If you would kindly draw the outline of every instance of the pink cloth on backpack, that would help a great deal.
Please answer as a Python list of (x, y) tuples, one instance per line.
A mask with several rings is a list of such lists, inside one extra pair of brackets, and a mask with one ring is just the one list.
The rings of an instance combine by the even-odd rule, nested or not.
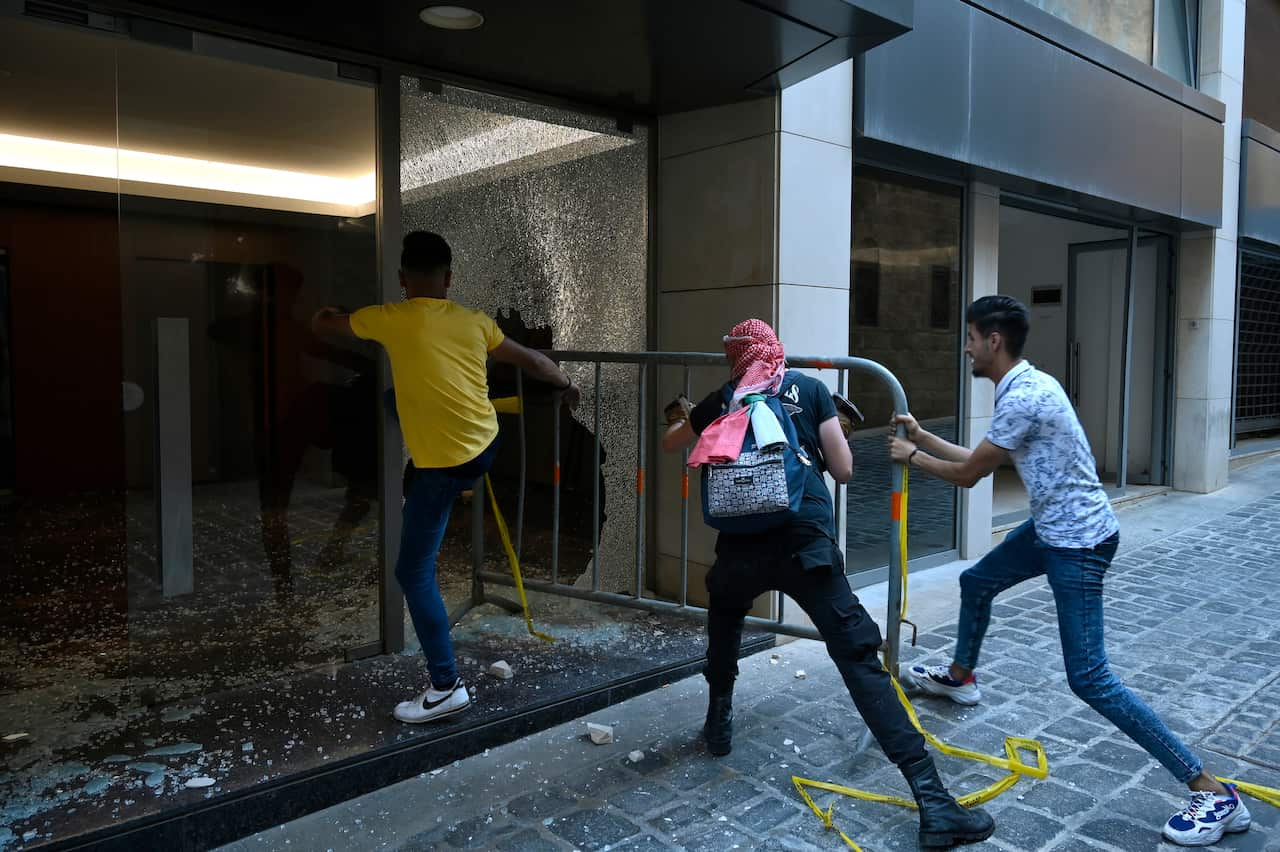
[(725, 463), (738, 460), (747, 430), (750, 425), (750, 407), (743, 407), (716, 419), (704, 430), (689, 458), (688, 467), (695, 468), (708, 463)]

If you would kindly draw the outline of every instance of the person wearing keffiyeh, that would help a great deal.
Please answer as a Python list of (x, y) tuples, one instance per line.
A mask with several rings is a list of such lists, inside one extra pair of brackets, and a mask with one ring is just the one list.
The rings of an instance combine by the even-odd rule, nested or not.
[[(731, 376), (736, 382), (728, 411), (710, 424), (702, 431), (688, 461), (689, 467), (696, 468), (704, 464), (729, 462), (737, 460), (747, 429), (755, 431), (758, 446), (783, 441), (783, 431), (772, 413), (763, 405), (746, 405), (745, 401), (748, 396), (777, 396), (786, 372), (785, 352), (770, 326), (759, 319), (751, 319), (738, 324), (723, 340), (726, 353), (731, 361)], [(762, 441), (762, 432), (771, 437)]]
[(723, 339), (725, 351), (731, 362), (731, 377), (738, 381), (733, 397), (735, 402), (752, 393), (759, 393), (769, 396), (776, 395), (781, 386), (786, 369), (785, 351), (771, 326), (759, 319), (749, 319), (737, 324)]
[(723, 431), (717, 436), (711, 427), (738, 429), (742, 401), (748, 394), (778, 395), (790, 416), (801, 446), (814, 463), (797, 519), (783, 527), (756, 534), (718, 534), (715, 560), (705, 579), (708, 595), (708, 643), (704, 673), (709, 685), (709, 705), (703, 733), (710, 754), (727, 755), (732, 747), (732, 697), (744, 620), (759, 594), (778, 590), (797, 602), (819, 630), (856, 706), (888, 758), (898, 766), (910, 786), (920, 810), (920, 840), (928, 847), (986, 839), (994, 831), (994, 822), (984, 810), (962, 808), (945, 788), (923, 739), (910, 722), (877, 655), (882, 641), (880, 630), (850, 589), (836, 535), (833, 500), (821, 472), (843, 483), (852, 478), (852, 455), (829, 389), (817, 379), (786, 369), (785, 349), (768, 323), (751, 318), (734, 326), (722, 341), (730, 366), (731, 402), (726, 407), (724, 387), (715, 389), (695, 407), (681, 396), (665, 409), (669, 426), (662, 442), (665, 450), (676, 453), (703, 438), (713, 446), (699, 445), (692, 457), (735, 451), (733, 433)]

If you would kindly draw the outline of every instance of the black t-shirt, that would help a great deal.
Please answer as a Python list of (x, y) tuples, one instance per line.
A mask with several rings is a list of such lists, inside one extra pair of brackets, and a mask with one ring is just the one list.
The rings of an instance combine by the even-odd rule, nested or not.
[[(797, 557), (806, 568), (832, 564), (832, 544), (835, 540), (834, 505), (824, 480), (820, 474), (827, 469), (821, 451), (819, 428), (822, 423), (837, 416), (830, 390), (815, 378), (788, 370), (778, 396), (784, 408), (790, 415), (800, 444), (813, 462), (816, 473), (808, 478), (799, 516), (789, 531)], [(713, 421), (727, 411), (722, 390), (717, 389), (705, 397), (692, 411), (689, 422), (694, 432), (700, 435)], [(760, 536), (721, 533), (717, 543), (717, 553), (722, 555), (728, 547), (755, 547), (751, 540)], [(760, 535), (777, 537), (777, 531)]]

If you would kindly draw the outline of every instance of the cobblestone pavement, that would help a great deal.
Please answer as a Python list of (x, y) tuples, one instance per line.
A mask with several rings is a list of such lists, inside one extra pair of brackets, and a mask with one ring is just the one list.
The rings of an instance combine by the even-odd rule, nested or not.
[[(692, 678), (589, 717), (616, 725), (620, 743), (597, 748), (583, 740), (582, 719), (240, 842), (233, 849), (493, 849), (526, 852), (568, 849), (663, 850), (805, 850), (846, 848), (803, 804), (792, 787), (791, 774), (901, 794), (906, 786), (879, 752), (850, 756), (864, 728), (820, 644), (796, 641), (744, 662), (736, 696), (739, 715), (733, 753), (722, 759), (707, 757), (697, 737), (706, 693), (701, 678)], [(1203, 757), (1215, 773), (1280, 788), (1280, 496), (1280, 491), (1138, 547), (1122, 548), (1107, 582), (1108, 643), (1114, 667)], [(982, 666), (984, 703), (971, 709), (920, 697), (915, 703), (927, 728), (957, 745), (1000, 754), (1005, 734), (1040, 738), (1047, 752), (1052, 774), (1046, 782), (1023, 781), (988, 806), (998, 822), (995, 837), (969, 849), (1011, 852), (1172, 851), (1159, 837), (1160, 824), (1182, 803), (1182, 792), (1162, 768), (1068, 691), (1062, 666), (1052, 596), (1043, 582), (1032, 581), (998, 598)], [(822, 807), (835, 798), (837, 823), (869, 852), (916, 848), (915, 815), (903, 809), (818, 795)], [(1211, 848), (1241, 852), (1280, 852), (1280, 810), (1251, 799), (1254, 827)], [(986, 785), (999, 774), (976, 764), (941, 758), (943, 773), (958, 793)], [(927, 630), (905, 660), (947, 661), (955, 623)], [(636, 748), (644, 753), (637, 763), (627, 757)]]

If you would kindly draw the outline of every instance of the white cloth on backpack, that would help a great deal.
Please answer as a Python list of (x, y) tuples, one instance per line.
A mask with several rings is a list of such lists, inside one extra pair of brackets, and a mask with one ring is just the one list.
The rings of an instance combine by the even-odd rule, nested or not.
[(763, 451), (767, 451), (779, 448), (787, 443), (787, 439), (782, 427), (773, 411), (764, 402), (753, 402), (750, 408), (750, 421), (757, 449)]

